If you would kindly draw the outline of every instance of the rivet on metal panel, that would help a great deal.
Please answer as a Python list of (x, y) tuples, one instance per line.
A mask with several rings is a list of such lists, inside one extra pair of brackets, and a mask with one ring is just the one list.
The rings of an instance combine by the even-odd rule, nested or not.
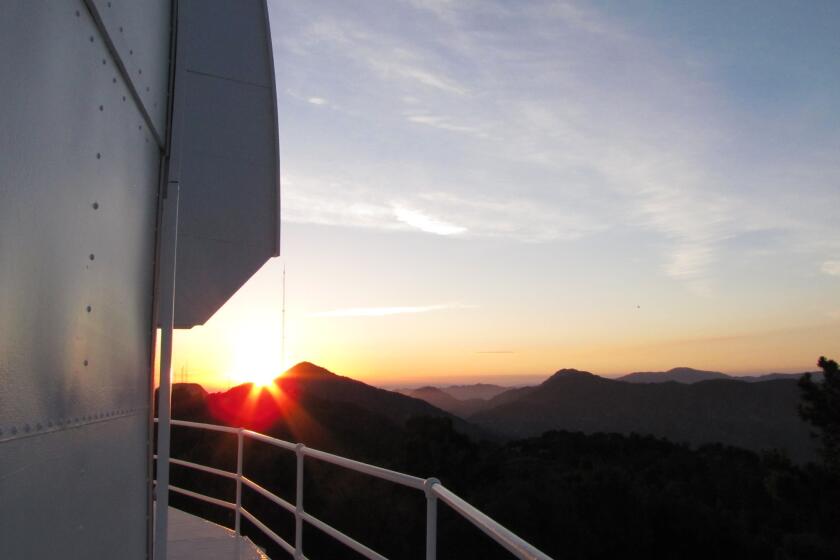
[(117, 80), (115, 76), (113, 79), (112, 77), (112, 83), (116, 84)]
[(103, 105), (99, 105), (99, 109), (100, 111), (104, 111), (104, 107)]
[(96, 156), (97, 159), (101, 159), (101, 153), (97, 153)]
[(132, 55), (133, 55), (133, 50), (130, 49), (129, 54)]
[(77, 10), (75, 12), (76, 17), (80, 17), (80, 12), (81, 11)]
[(150, 92), (150, 88), (148, 85), (146, 88), (147, 93), (148, 92)]
[(142, 69), (138, 69), (138, 74), (142, 75)]
[(123, 28), (121, 25), (119, 28), (119, 32), (121, 33), (123, 32)]
[(89, 260), (93, 261), (95, 259), (95, 255), (91, 253), (89, 256)]
[(126, 96), (122, 96), (122, 101), (125, 102), (126, 100)]
[(89, 305), (87, 306), (86, 307), (86, 312), (89, 313), (92, 311), (92, 307)]
[[(95, 201), (92, 203), (92, 207), (95, 211), (96, 210), (99, 208), (99, 203)], [(99, 157), (99, 154), (97, 154), (97, 157)]]
[(91, 34), (91, 36), (89, 36), (89, 40), (92, 44), (94, 42), (94, 38)]
[(89, 363), (88, 360), (84, 360), (83, 364), (86, 368), (87, 367)]
[(107, 5), (108, 8), (111, 8), (112, 7), (112, 3), (110, 2), (108, 2)]
[(105, 65), (106, 65), (107, 62), (106, 59), (103, 58), (102, 60), (102, 64)]
[(142, 130), (142, 125), (138, 125), (138, 130)]

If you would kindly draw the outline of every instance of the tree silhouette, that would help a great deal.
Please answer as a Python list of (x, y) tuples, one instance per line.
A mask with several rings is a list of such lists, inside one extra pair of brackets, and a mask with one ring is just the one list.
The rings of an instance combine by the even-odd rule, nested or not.
[(820, 438), (822, 445), (821, 451), (828, 468), (835, 473), (840, 474), (840, 370), (836, 361), (821, 356), (817, 365), (823, 370), (824, 376), (823, 381), (819, 383), (814, 382), (810, 373), (806, 373), (799, 381), (799, 386), (802, 391), (802, 402), (799, 406), (799, 412), (802, 418), (814, 426), (819, 431), (815, 434)]

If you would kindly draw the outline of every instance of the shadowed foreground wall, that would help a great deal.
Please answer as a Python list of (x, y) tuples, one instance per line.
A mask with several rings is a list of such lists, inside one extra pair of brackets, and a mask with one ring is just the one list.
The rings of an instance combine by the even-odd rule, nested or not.
[(0, 8), (0, 358), (0, 558), (103, 558), (138, 559), (147, 557), (148, 455), (154, 251), (160, 166), (168, 94), (170, 0), (53, 1), (10, 0)]

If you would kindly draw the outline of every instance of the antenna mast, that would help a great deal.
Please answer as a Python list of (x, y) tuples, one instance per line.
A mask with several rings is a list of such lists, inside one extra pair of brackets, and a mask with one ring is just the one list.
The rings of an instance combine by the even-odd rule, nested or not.
[(286, 364), (285, 343), (285, 325), (286, 303), (286, 269), (285, 262), (283, 266), (282, 285), (282, 301), (281, 324), (281, 374)]

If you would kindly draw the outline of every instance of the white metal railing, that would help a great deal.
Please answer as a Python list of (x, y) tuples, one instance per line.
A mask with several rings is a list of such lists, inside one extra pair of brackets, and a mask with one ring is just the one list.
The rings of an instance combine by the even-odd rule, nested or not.
[[(232, 479), (236, 482), (235, 502), (225, 501), (169, 484), (169, 490), (231, 510), (235, 512), (235, 532), (241, 534), (241, 517), (245, 518), (264, 533), (270, 539), (296, 559), (305, 559), (303, 552), (303, 522), (310, 524), (367, 558), (374, 560), (387, 560), (384, 556), (308, 513), (304, 509), (304, 458), (308, 457), (418, 490), (423, 491), (426, 497), (426, 560), (436, 560), (437, 522), (437, 501), (440, 500), (518, 558), (525, 560), (551, 560), (550, 557), (522, 539), (447, 489), (435, 478), (424, 479), (368, 464), (307, 447), (301, 443), (295, 444), (242, 428), (237, 428), (179, 420), (171, 420), (171, 425), (235, 434), (237, 438), (236, 473), (179, 459), (170, 458), (169, 463)], [(243, 475), (243, 446), (245, 437), (262, 442), (296, 453), (296, 497), (294, 505), (274, 494)], [(295, 541), (294, 546), (278, 535), (242, 506), (242, 489), (243, 485), (295, 515)]]

